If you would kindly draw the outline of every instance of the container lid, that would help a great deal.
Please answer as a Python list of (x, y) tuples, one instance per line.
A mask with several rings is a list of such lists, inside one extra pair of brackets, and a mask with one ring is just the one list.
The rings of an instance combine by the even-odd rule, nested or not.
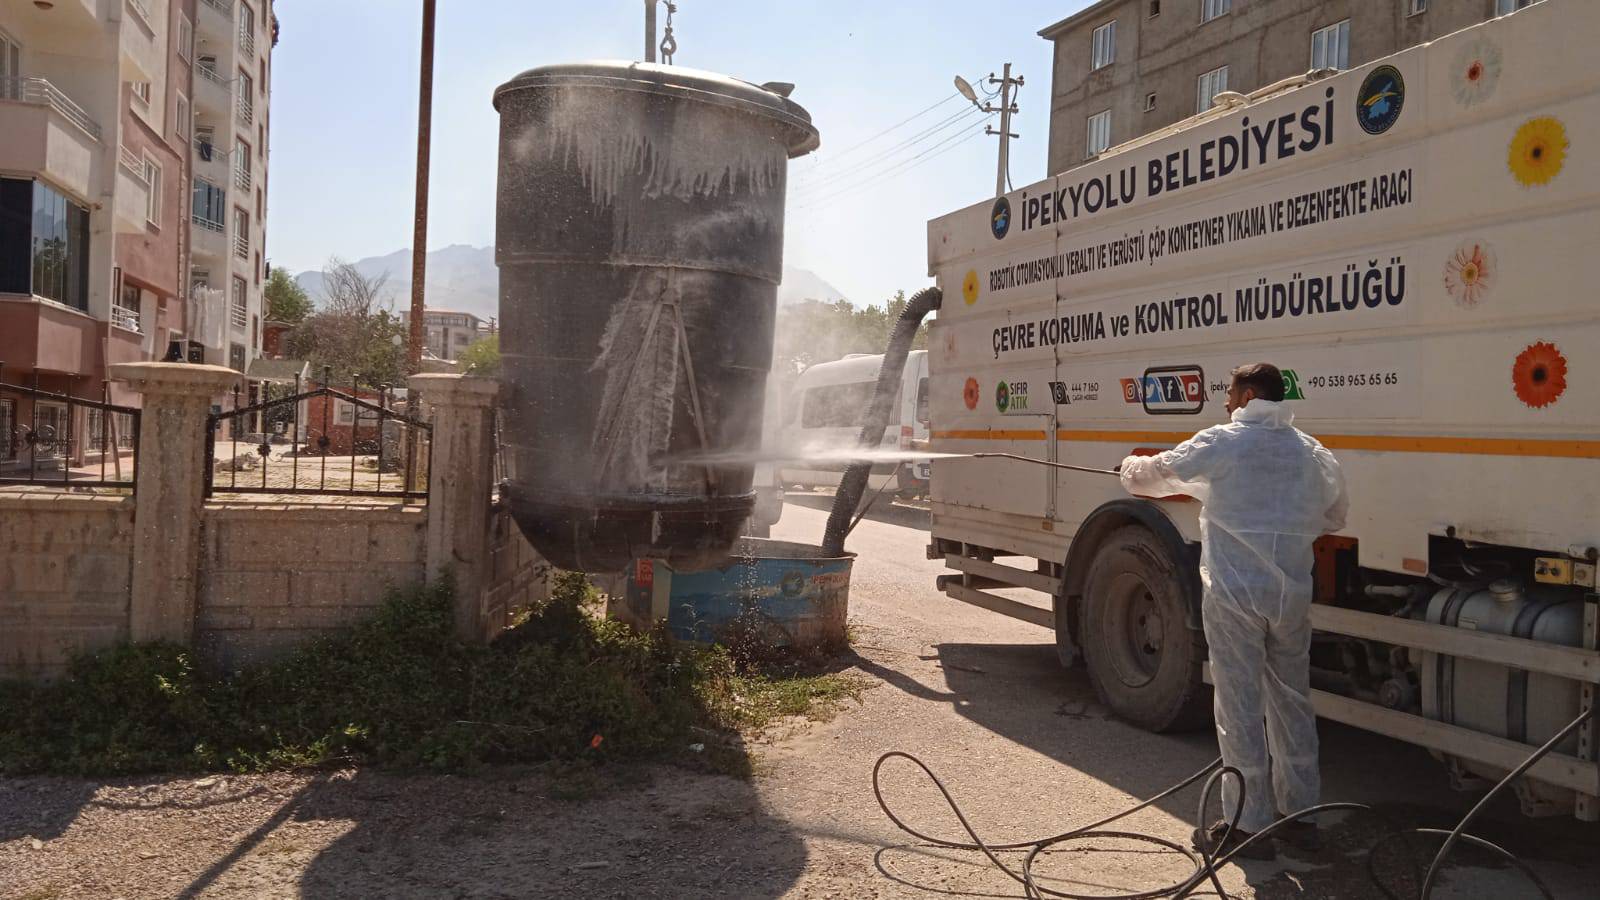
[(790, 158), (799, 157), (819, 147), (819, 136), (807, 110), (783, 95), (748, 82), (717, 73), (683, 67), (637, 62), (600, 60), (538, 67), (521, 73), (496, 89), (493, 98), (497, 111), (503, 96), (522, 90), (579, 87), (648, 93), (697, 101), (764, 116), (777, 122), (785, 137)]

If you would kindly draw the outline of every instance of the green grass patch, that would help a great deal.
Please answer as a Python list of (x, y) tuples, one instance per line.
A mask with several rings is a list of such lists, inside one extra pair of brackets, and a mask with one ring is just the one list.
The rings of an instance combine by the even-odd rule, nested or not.
[(307, 645), (271, 663), (232, 674), (199, 668), (188, 649), (167, 645), (125, 646), (75, 659), (65, 677), (48, 683), (0, 680), (0, 774), (48, 773), (106, 775), (177, 771), (261, 771), (349, 762), (393, 768), (465, 771), (492, 764), (554, 763), (577, 772), (613, 759), (685, 754), (694, 742), (708, 745), (698, 757), (721, 771), (746, 771), (738, 736), (788, 715), (829, 715), (862, 689), (862, 680), (819, 668), (820, 660), (794, 660), (745, 640), (733, 650), (682, 645), (661, 632), (642, 634), (591, 614), (594, 592), (582, 574), (556, 574), (551, 599), (487, 647), (460, 641), (453, 636), (451, 592), (442, 585), (392, 594), (371, 621)]

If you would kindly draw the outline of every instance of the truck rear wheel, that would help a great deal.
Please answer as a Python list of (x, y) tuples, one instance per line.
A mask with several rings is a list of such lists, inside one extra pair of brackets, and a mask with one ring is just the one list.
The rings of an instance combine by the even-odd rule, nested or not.
[(1084, 585), (1082, 643), (1088, 672), (1099, 696), (1116, 715), (1152, 732), (1194, 730), (1210, 721), (1210, 693), (1202, 679), (1203, 636), (1189, 627), (1182, 593), (1180, 565), (1157, 537), (1141, 526), (1128, 526), (1111, 533), (1097, 549)]

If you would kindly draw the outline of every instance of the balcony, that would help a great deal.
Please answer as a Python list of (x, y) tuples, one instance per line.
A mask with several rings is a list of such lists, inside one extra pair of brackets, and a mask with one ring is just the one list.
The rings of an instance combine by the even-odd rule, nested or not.
[(0, 134), (6, 135), (0, 142), (0, 170), (42, 174), (69, 192), (83, 198), (94, 197), (92, 173), (100, 149), (101, 127), (78, 104), (44, 78), (36, 77), (0, 78)]
[(248, 128), (253, 125), (253, 103), (248, 97), (240, 96), (236, 105), (236, 121), (242, 126)]
[(245, 24), (241, 21), (238, 34), (239, 44), (238, 44), (241, 54), (247, 57), (254, 58), (255, 54), (255, 42), (253, 33), (246, 28)]
[(241, 163), (238, 158), (241, 148), (235, 152), (233, 175), (234, 187), (241, 191), (250, 191), (252, 184), (252, 174), (247, 163)]
[(150, 184), (145, 180), (143, 160), (125, 146), (120, 146), (113, 206), (115, 229), (118, 233), (145, 234)]
[(225, 259), (227, 254), (227, 241), (224, 223), (210, 220), (198, 215), (191, 215), (191, 251), (198, 258), (207, 258), (217, 260)]
[(193, 139), (194, 152), (194, 173), (215, 185), (225, 184), (229, 178), (231, 153), (224, 147), (202, 137), (197, 137)]
[(196, 25), (197, 32), (204, 32), (207, 37), (218, 40), (226, 46), (232, 43), (235, 25), (234, 6), (232, 0), (199, 0)]
[(197, 64), (194, 69), (196, 86), (194, 100), (196, 109), (220, 117), (226, 117), (230, 110), (233, 100), (231, 83), (214, 69), (202, 64)]
[(233, 239), (234, 254), (237, 258), (247, 260), (249, 259), (250, 241), (247, 234), (236, 234)]

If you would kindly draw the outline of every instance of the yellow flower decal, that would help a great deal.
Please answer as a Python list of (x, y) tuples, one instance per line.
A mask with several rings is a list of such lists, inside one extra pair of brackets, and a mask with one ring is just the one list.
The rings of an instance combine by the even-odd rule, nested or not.
[(964, 277), (962, 288), (963, 296), (966, 304), (971, 305), (975, 303), (978, 297), (979, 291), (979, 283), (978, 276), (975, 270), (969, 270)]
[(1525, 187), (1545, 185), (1555, 178), (1562, 169), (1569, 144), (1563, 122), (1553, 117), (1538, 117), (1528, 120), (1519, 127), (1510, 143), (1508, 153), (1508, 166), (1515, 179)]

